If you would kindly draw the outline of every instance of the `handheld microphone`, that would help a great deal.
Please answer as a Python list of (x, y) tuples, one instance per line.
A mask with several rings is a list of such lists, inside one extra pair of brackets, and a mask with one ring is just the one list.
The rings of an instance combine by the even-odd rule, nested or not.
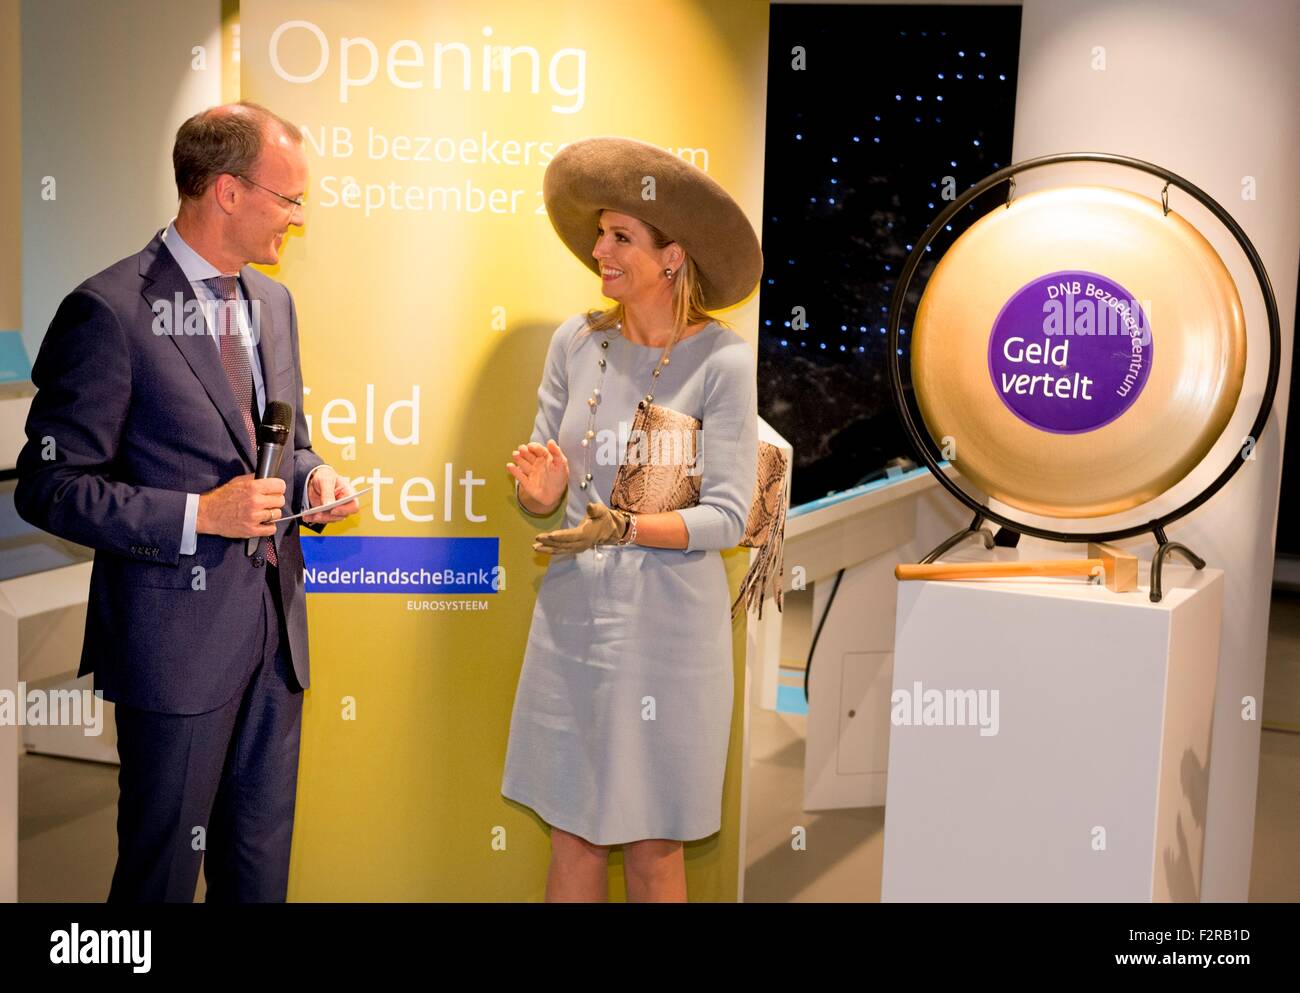
[[(257, 430), (258, 454), (255, 478), (263, 479), (277, 475), (284, 452), (284, 447), (294, 415), (293, 405), (280, 401), (271, 401), (266, 406), (262, 421)], [(246, 542), (246, 555), (252, 558), (261, 542), (262, 537), (249, 537)]]

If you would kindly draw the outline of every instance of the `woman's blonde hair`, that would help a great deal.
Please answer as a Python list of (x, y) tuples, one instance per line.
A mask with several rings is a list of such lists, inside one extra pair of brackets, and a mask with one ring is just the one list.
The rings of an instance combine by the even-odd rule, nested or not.
[[(671, 341), (675, 343), (690, 325), (716, 320), (703, 306), (702, 299), (703, 294), (698, 270), (692, 258), (683, 250), (683, 262), (672, 278), (673, 328)], [(625, 315), (622, 303), (618, 303), (604, 311), (593, 309), (587, 313), (588, 331), (597, 332), (607, 330), (623, 322)], [(674, 241), (651, 224), (641, 221), (648, 231), (656, 249), (664, 249)]]

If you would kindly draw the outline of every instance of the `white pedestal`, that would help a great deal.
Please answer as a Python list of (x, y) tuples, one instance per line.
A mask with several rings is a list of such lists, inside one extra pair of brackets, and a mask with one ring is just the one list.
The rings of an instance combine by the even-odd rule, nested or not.
[[(83, 634), (91, 564), (87, 562), (0, 582), (0, 688), (14, 700), (16, 709), (25, 689), (46, 692), (53, 689), (90, 688), (90, 677), (75, 682)], [(49, 753), (107, 762), (116, 761), (116, 730), (110, 704), (97, 702), (101, 734), (88, 738), (86, 726), (31, 727), (0, 722), (0, 902), (14, 902), (17, 898), (18, 799), (17, 776), (18, 757), (26, 739), (33, 749)]]
[[(1199, 899), (1223, 590), (1222, 571), (1166, 568), (1164, 601), (1152, 604), (1146, 589), (1121, 595), (1078, 581), (911, 581), (899, 583), (886, 806), (882, 901), (1195, 901)], [(948, 724), (905, 723), (928, 715)], [(933, 690), (943, 702), (936, 714)]]

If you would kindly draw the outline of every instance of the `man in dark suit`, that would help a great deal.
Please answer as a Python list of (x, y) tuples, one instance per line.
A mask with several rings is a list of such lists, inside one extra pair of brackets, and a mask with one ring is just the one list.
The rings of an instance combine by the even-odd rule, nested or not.
[[(172, 154), (181, 203), (176, 219), (141, 251), (85, 281), (63, 300), (43, 340), (31, 377), (37, 387), (18, 464), (17, 509), (32, 524), (95, 550), (80, 673), (94, 672), (96, 689), (115, 704), (120, 759), (117, 863), (109, 900), (193, 901), (201, 859), (210, 901), (284, 901), (296, 789), (303, 692), (309, 679), (302, 557), (297, 520), (276, 525), (275, 518), (354, 495), (352, 489), (312, 451), (305, 422), (295, 306), (287, 289), (247, 265), (276, 263), (288, 227), (299, 225), (308, 172), (300, 134), (295, 126), (257, 105), (242, 103), (204, 111), (181, 125)], [(256, 426), (270, 401), (285, 401), (296, 410), (278, 475), (256, 480)], [(302, 519), (318, 529), (357, 510), (354, 500)], [(245, 554), (248, 538), (259, 538), (254, 555)]]

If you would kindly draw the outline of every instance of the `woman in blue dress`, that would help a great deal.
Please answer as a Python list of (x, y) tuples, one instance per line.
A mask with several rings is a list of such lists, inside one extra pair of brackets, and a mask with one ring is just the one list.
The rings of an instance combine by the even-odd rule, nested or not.
[[(569, 144), (552, 160), (544, 180), (544, 199), (555, 230), (570, 249), (601, 277), (603, 294), (615, 304), (604, 312), (575, 315), (557, 328), (548, 350), (531, 441), (515, 450), (508, 465), (522, 510), (539, 518), (564, 515), (535, 539), (534, 549), (552, 556), (538, 594), (512, 716), (502, 793), (534, 810), (551, 828), (552, 855), (546, 890), (547, 900), (603, 900), (610, 846), (622, 845), (629, 900), (685, 900), (684, 842), (717, 833), (734, 697), (730, 597), (721, 551), (739, 545), (754, 495), (757, 451), (757, 400), (753, 350), (708, 313), (743, 301), (759, 282), (763, 257), (753, 227), (734, 200), (703, 172), (659, 148), (626, 139), (602, 138)], [(640, 401), (646, 401), (702, 422), (694, 438), (649, 439), (633, 456), (671, 452), (699, 479), (699, 502), (680, 510), (632, 514), (609, 507), (609, 497)]]

